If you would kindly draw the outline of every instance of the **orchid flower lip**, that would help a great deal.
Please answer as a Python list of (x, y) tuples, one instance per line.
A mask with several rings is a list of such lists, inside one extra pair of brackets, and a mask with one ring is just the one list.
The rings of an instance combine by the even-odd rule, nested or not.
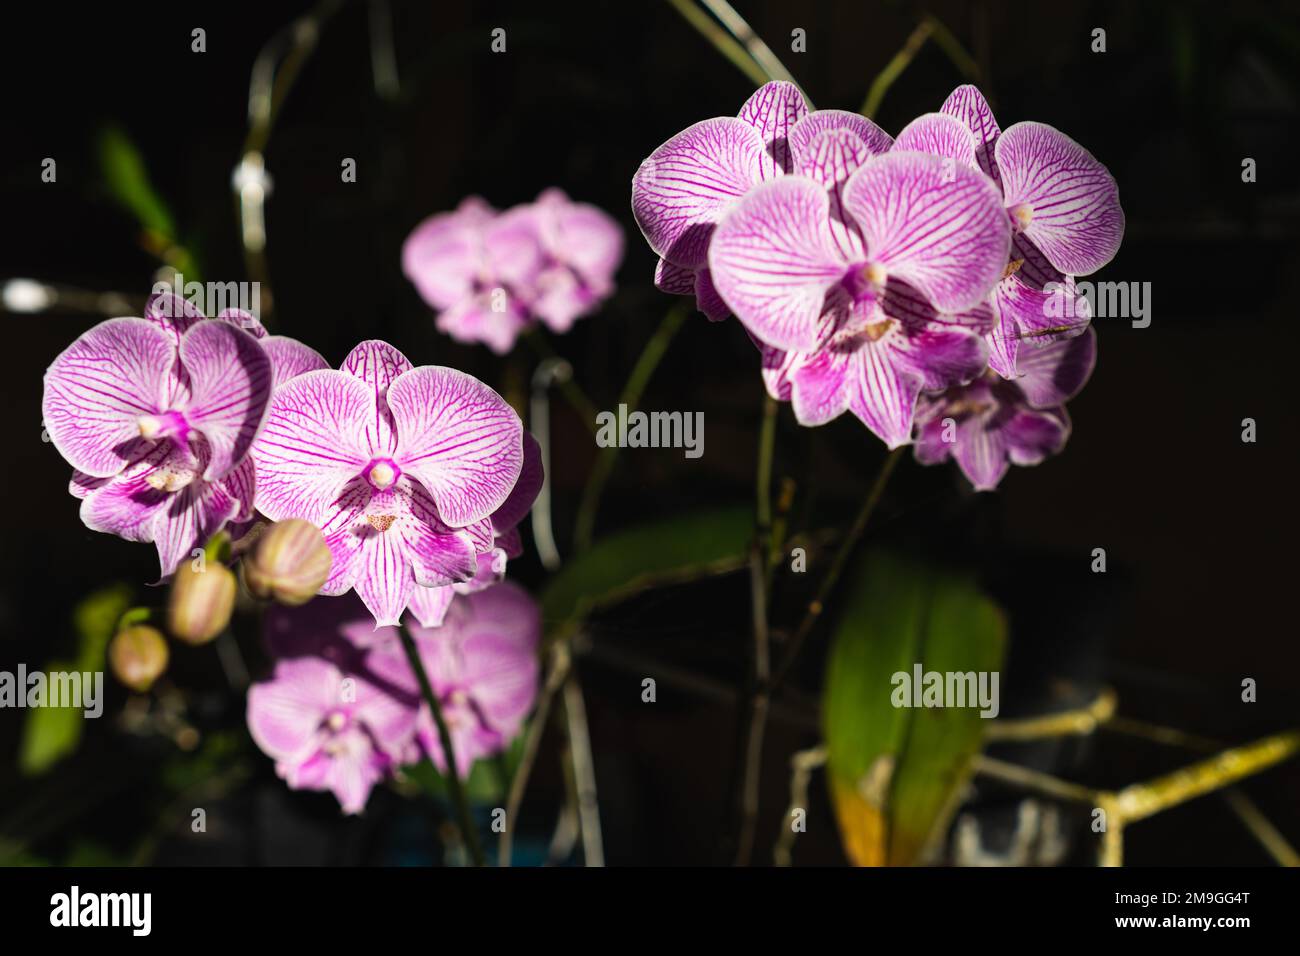
[(182, 413), (174, 410), (168, 410), (155, 415), (141, 415), (137, 421), (141, 437), (150, 440), (165, 438), (174, 438), (183, 443), (188, 435), (189, 425)]
[(369, 483), (378, 490), (384, 490), (392, 486), (400, 476), (402, 472), (400, 467), (390, 458), (376, 458), (369, 463), (363, 473)]
[(1023, 202), (1010, 207), (1008, 210), (1012, 223), (1015, 233), (1022, 233), (1031, 223), (1034, 217), (1033, 207), (1028, 203)]

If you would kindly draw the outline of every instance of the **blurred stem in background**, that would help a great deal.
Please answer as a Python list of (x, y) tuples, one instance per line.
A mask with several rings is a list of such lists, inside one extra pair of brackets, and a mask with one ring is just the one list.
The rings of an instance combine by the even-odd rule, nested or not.
[(866, 117), (873, 118), (890, 87), (907, 68), (927, 41), (933, 39), (966, 79), (978, 83), (981, 79), (981, 72), (978, 64), (945, 25), (932, 15), (926, 14), (906, 40), (903, 46), (873, 80), (860, 111)]
[(422, 696), (430, 709), (438, 731), (445, 767), (443, 774), (449, 794), (456, 811), (462, 839), (474, 866), (482, 867), (485, 861), (464, 788), (458, 772), (452, 739), (442, 713), (438, 699), (425, 669), (415, 642), (404, 622), (398, 628), (402, 646), (419, 684)]
[(322, 29), (343, 4), (343, 0), (322, 0), (313, 9), (275, 34), (258, 55), (251, 70), (248, 109), (249, 128), (240, 162), (233, 173), (231, 183), (237, 199), (241, 238), (248, 277), (261, 285), (262, 322), (266, 325), (275, 308), (266, 256), (265, 202), (271, 191), (271, 180), (265, 169), (265, 152), (281, 108), (303, 67), (314, 51)]
[[(691, 310), (684, 303), (671, 308), (644, 347), (619, 397), (619, 404), (626, 406), (629, 414), (637, 409), (644, 391), (670, 344)], [(617, 444), (601, 449), (583, 491), (575, 524), (574, 547), (575, 552), (585, 551), (591, 547), (597, 511), (601, 496), (615, 465), (619, 451)]]

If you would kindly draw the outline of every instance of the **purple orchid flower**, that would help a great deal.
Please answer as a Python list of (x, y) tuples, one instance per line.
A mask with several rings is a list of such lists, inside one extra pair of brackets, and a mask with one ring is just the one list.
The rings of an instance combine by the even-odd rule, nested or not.
[(1001, 131), (985, 98), (975, 86), (957, 87), (938, 112), (918, 118), (899, 135), (898, 147), (927, 151), (982, 170), (997, 183), (1013, 227), (1013, 243), (1005, 274), (990, 299), (997, 325), (989, 335), (990, 365), (1005, 378), (1015, 378), (1021, 340), (1037, 346), (1082, 332), (1090, 318), (1087, 301), (1076, 294), (1075, 277), (1095, 272), (1115, 257), (1122, 240), (1125, 222), (1115, 181), (1104, 165), (1071, 139), (1045, 123), (1021, 122)]
[(469, 197), (453, 212), (434, 215), (418, 225), (405, 242), (402, 251), (403, 270), (427, 304), (440, 312), (436, 321), (438, 330), (461, 342), (486, 344), (497, 354), (506, 354), (529, 323), (527, 304), (515, 288), (541, 269), (540, 253), (530, 223), (521, 219), (506, 220), (480, 197)]
[(508, 212), (502, 217), (521, 216), (529, 218), (541, 252), (541, 267), (529, 279), (525, 293), (530, 311), (554, 332), (562, 334), (570, 330), (576, 319), (589, 313), (615, 290), (613, 278), (623, 256), (623, 236), (618, 224), (607, 214), (593, 205), (573, 202), (560, 188), (544, 190), (533, 203)]
[(995, 185), (978, 171), (948, 165), (932, 155), (897, 149), (875, 156), (851, 130), (829, 123), (809, 136), (790, 136), (790, 161), (798, 172), (754, 187), (719, 223), (709, 246), (708, 259), (715, 287), (763, 350), (766, 383), (773, 397), (791, 402), (800, 423), (820, 425), (850, 410), (891, 448), (909, 442), (919, 393), (971, 380), (984, 369), (988, 357), (981, 337), (993, 320), (984, 302), (1003, 272), (1012, 234)]
[(1081, 336), (1061, 340), (1021, 353), (1018, 378), (1005, 381), (991, 370), (973, 382), (936, 394), (922, 396), (917, 411), (915, 458), (923, 464), (935, 464), (953, 458), (978, 491), (994, 490), (1011, 465), (1032, 466), (1063, 449), (1072, 427), (1064, 403), (1080, 391), (1095, 367), (1096, 332), (1088, 327)]
[(622, 232), (612, 218), (594, 206), (572, 202), (560, 189), (547, 189), (534, 201), (499, 213), (477, 196), (465, 200), (455, 212), (434, 215), (417, 226), (403, 246), (403, 269), (427, 303), (440, 311), (436, 327), (461, 342), (483, 342), (499, 355), (510, 351), (519, 333), (538, 319), (557, 333), (567, 332), (578, 318), (589, 313), (614, 290), (613, 277), (622, 259)]
[(492, 389), (470, 376), (450, 368), (431, 366), (414, 368), (402, 353), (382, 341), (358, 344), (339, 369), (312, 370), (284, 382), (274, 391), (264, 429), (252, 451), (257, 470), (257, 509), (273, 521), (299, 517), (322, 527), (334, 561), (322, 594), (337, 595), (354, 588), (380, 625), (395, 624), (421, 589), (443, 587), (475, 577), (479, 553), (493, 550), (495, 536), (490, 516), (507, 501), (520, 476), (524, 456), (522, 424), (513, 409)]
[(717, 291), (709, 269), (708, 248), (715, 228), (734, 204), (758, 184), (799, 170), (795, 158), (818, 133), (830, 128), (846, 130), (872, 155), (888, 151), (894, 141), (866, 117), (838, 110), (810, 111), (801, 93), (793, 84), (777, 81), (761, 86), (742, 107), (737, 118), (722, 117), (699, 122), (666, 141), (645, 160), (633, 178), (632, 205), (635, 218), (651, 248), (660, 256), (655, 273), (655, 286), (670, 294), (695, 295), (698, 309), (715, 322), (726, 318), (732, 312)]
[(264, 419), (272, 386), (272, 364), (255, 335), (242, 329), (254, 317), (229, 309), (216, 319), (205, 319), (194, 307), (171, 295), (151, 298), (144, 318), (112, 318), (88, 330), (53, 361), (44, 378), (43, 418), (53, 445), (75, 470), (69, 491), (82, 500), (81, 518), (90, 529), (156, 545), (163, 578), (173, 573), (180, 562), (229, 522), (249, 518), (254, 495), (254, 471), (247, 455)]
[(374, 785), (390, 776), (412, 746), (418, 714), (412, 698), (391, 694), (367, 678), (318, 655), (278, 660), (271, 680), (254, 684), (248, 692), (247, 723), (255, 743), (276, 762), (276, 772), (293, 789), (332, 790), (345, 813), (358, 814), (363, 810)]
[[(540, 608), (525, 591), (509, 581), (453, 600), (441, 628), (410, 628), (451, 736), (458, 775), (466, 778), (475, 760), (503, 751), (519, 732), (537, 697), (539, 668), (537, 654), (541, 633)], [(418, 695), (418, 687), (394, 632), (378, 641), (366, 662), (378, 677)], [(415, 740), (444, 774), (448, 767), (429, 707), (421, 702)]]

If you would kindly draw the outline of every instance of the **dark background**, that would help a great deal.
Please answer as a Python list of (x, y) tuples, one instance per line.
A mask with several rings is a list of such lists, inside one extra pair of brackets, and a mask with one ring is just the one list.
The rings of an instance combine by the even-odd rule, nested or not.
[[(1297, 100), (1300, 95), (1300, 11), (1285, 3), (737, 3), (819, 107), (859, 109), (870, 83), (927, 11), (936, 14), (974, 55), (1000, 123), (1046, 121), (1087, 146), (1116, 175), (1129, 226), (1119, 256), (1093, 279), (1152, 283), (1152, 326), (1101, 319), (1098, 371), (1071, 408), (1075, 432), (1063, 456), (1008, 476), (997, 494), (972, 496), (953, 470), (900, 466), (871, 534), (978, 570), (1011, 612), (1013, 640), (1004, 715), (1114, 685), (1124, 714), (1234, 743), (1297, 724), (1300, 664), (1294, 608), (1297, 318), (1286, 282), (1300, 270)], [(630, 176), (653, 147), (696, 120), (735, 113), (753, 87), (666, 3), (392, 3), (400, 96), (383, 99), (372, 82), (367, 3), (344, 4), (291, 93), (266, 153), (275, 188), (267, 209), (275, 331), (300, 337), (337, 363), (360, 338), (385, 337), (417, 362), (461, 366), (518, 399), (534, 359), (522, 345), (505, 361), (444, 338), (400, 270), (399, 245), (416, 222), (474, 192), (503, 208), (553, 185), (610, 211), (626, 227), (627, 252), (616, 299), (556, 344), (599, 407), (612, 407), (625, 374), (671, 301), (650, 286), (654, 260), (629, 215)], [(137, 4), (104, 6), (10, 5), (3, 29), (3, 250), (0, 273), (144, 298), (158, 263), (140, 244), (136, 223), (105, 195), (92, 143), (107, 122), (132, 136), (208, 279), (245, 279), (229, 182), (245, 134), (249, 70), (259, 48), (306, 4)], [(744, 575), (644, 597), (591, 626), (592, 655), (583, 660), (608, 857), (612, 863), (720, 863), (737, 707), (725, 692), (743, 679), (748, 631)], [(40, 379), (47, 362), (101, 315), (1, 315), (6, 336), (0, 403), (9, 416), (0, 583), (0, 667), (71, 653), (70, 606), (100, 583), (154, 579), (154, 550), (85, 531), (65, 487), (69, 468), (40, 436)], [(615, 471), (597, 530), (610, 530), (695, 506), (750, 499), (760, 393), (756, 354), (737, 323), (712, 324), (695, 315), (676, 338), (647, 395), (646, 408), (706, 410), (706, 455), (643, 451)], [(0, 712), (0, 833), (29, 838), (45, 859), (62, 860), (85, 840), (119, 853), (158, 821), (149, 770), (161, 755), (96, 721), (79, 757), (38, 783), (13, 776), (20, 713)], [(425, 836), (392, 795), (377, 792), (365, 820), (340, 820), (330, 795), (290, 794), (255, 752), (252, 777), (222, 801), (220, 838), (196, 847), (162, 833), (159, 860), (246, 863), (389, 861)], [(884, 453), (852, 416), (811, 432), (782, 411), (776, 475), (798, 481), (797, 519), (811, 527), (848, 521)], [(1259, 864), (1268, 860), (1215, 797), (1134, 826), (1127, 839), (1130, 863)], [(765, 862), (787, 800), (789, 753), (817, 742), (815, 705), (825, 640), (816, 640), (768, 738), (757, 859)], [(1189, 754), (1105, 733), (1089, 743), (1011, 755), (1097, 786), (1121, 786), (1189, 761)], [(915, 115), (936, 109), (962, 76), (931, 42), (890, 90), (876, 119), (893, 134)], [(595, 451), (581, 423), (556, 405), (557, 527), (568, 528)], [(225, 696), (208, 649), (175, 651), (175, 683), (196, 688), (198, 723), (238, 728), (243, 702)], [(1300, 843), (1300, 766), (1293, 762), (1245, 786), (1293, 844)], [(842, 861), (820, 776), (796, 862)], [(548, 748), (524, 809), (544, 837), (562, 788)], [(640, 702), (640, 678), (673, 669), (708, 679), (703, 695), (662, 680), (654, 708)], [(797, 619), (798, 590), (777, 595), (777, 638)], [(545, 580), (534, 558), (520, 560), (511, 573), (531, 587)], [(1108, 574), (1089, 572), (1093, 547), (1108, 551)], [(1259, 703), (1239, 701), (1244, 677), (1259, 681)], [(35, 832), (5, 820), (30, 820), (33, 803), (47, 807)], [(340, 183), (341, 158), (357, 159), (358, 182)], [(507, 29), (507, 53), (490, 53), (490, 30)], [(39, 181), (45, 156), (58, 159), (58, 183)], [(192, 28), (207, 29), (207, 53), (190, 53)], [(1107, 53), (1090, 52), (1092, 28), (1107, 29)], [(807, 30), (807, 53), (789, 52), (792, 29)], [(1257, 159), (1258, 182), (1241, 182), (1242, 158)], [(1258, 442), (1241, 442), (1242, 418), (1258, 421)], [(992, 815), (1007, 804), (981, 791)], [(105, 793), (72, 806), (69, 793)]]

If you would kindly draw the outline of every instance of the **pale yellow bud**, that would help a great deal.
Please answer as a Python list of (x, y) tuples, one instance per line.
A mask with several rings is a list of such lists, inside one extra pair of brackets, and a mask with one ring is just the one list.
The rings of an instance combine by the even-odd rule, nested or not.
[(110, 642), (107, 653), (111, 671), (119, 682), (132, 690), (139, 692), (146, 692), (166, 670), (169, 659), (169, 650), (166, 640), (156, 628), (143, 625), (135, 625), (119, 631)]
[(237, 582), (231, 571), (219, 562), (210, 561), (196, 571), (192, 563), (183, 563), (177, 571), (173, 580), (167, 611), (167, 629), (177, 639), (193, 645), (205, 644), (216, 638), (227, 626), (230, 620), (237, 592)]
[(244, 578), (249, 591), (255, 596), (291, 606), (304, 604), (317, 594), (328, 578), (333, 561), (322, 531), (310, 522), (300, 519), (288, 519), (271, 525), (263, 534), (253, 550), (243, 561)]

